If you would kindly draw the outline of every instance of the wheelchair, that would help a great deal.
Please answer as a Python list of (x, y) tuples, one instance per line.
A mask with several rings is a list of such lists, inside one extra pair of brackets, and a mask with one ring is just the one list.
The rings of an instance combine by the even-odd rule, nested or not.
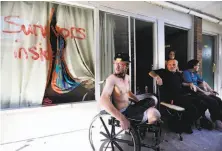
[[(90, 125), (89, 132), (89, 141), (91, 146), (94, 151), (108, 151), (106, 150), (113, 151), (140, 151), (142, 147), (151, 148), (156, 151), (160, 151), (160, 147), (159, 146), (160, 142), (161, 130), (161, 123), (157, 122), (153, 124), (142, 123), (133, 119), (128, 119), (130, 122), (130, 126), (129, 130), (123, 130), (120, 126), (120, 122), (105, 111), (101, 111), (99, 114), (94, 117)], [(143, 142), (144, 139), (147, 131), (153, 133), (153, 144), (149, 144), (152, 143), (147, 144)]]

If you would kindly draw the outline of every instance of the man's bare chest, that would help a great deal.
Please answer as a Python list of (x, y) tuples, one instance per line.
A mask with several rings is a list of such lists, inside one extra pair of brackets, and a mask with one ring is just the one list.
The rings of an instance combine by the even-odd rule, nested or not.
[(128, 93), (129, 89), (129, 84), (128, 80), (126, 80), (120, 79), (119, 81), (119, 78), (114, 87), (114, 89), (115, 93), (119, 95), (123, 95), (127, 93)]

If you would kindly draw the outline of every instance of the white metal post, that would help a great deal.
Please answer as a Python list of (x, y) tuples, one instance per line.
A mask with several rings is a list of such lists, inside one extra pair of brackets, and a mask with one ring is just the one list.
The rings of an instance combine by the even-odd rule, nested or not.
[(222, 60), (219, 58), (222, 58), (222, 35), (218, 35), (214, 37), (216, 37), (215, 47), (216, 45), (215, 49), (214, 53), (215, 51), (214, 57), (216, 66), (216, 70), (214, 74), (214, 89), (221, 94), (219, 95), (222, 96), (221, 92), (222, 86), (222, 70), (220, 70), (222, 67)]
[[(154, 22), (153, 27), (153, 65), (152, 70), (157, 69), (158, 67), (158, 41), (157, 36), (158, 38), (158, 34), (157, 27), (158, 29), (157, 25), (158, 26), (157, 22)], [(156, 80), (153, 80), (153, 92), (156, 93)]]
[[(154, 44), (153, 43), (154, 48), (153, 55), (153, 69), (165, 68), (165, 38), (164, 21), (162, 20), (156, 20), (158, 21), (154, 23), (153, 27), (154, 27), (153, 38), (153, 42)], [(154, 89), (153, 92), (156, 93), (156, 82), (157, 81), (153, 80)]]
[(165, 28), (164, 21), (159, 19), (158, 18), (157, 25), (157, 55), (156, 53), (157, 57), (156, 55), (157, 61), (157, 68), (165, 68)]
[[(128, 43), (129, 47), (129, 55), (131, 60), (132, 60), (131, 53), (131, 23), (130, 16), (128, 16), (128, 39), (129, 45)], [(132, 71), (131, 66), (129, 69), (129, 73), (130, 81), (133, 80), (131, 79)], [(129, 86), (131, 91), (132, 91), (131, 88), (131, 82), (130, 82), (130, 86)]]
[(99, 27), (100, 29), (99, 20), (99, 10), (100, 9), (96, 8), (94, 10), (94, 50), (95, 66), (95, 97), (96, 101), (98, 101), (100, 97), (100, 91), (101, 87), (99, 83), (101, 79), (100, 73), (101, 71), (100, 61), (101, 63), (100, 57), (101, 59), (100, 54), (100, 32)]
[(136, 80), (136, 74), (137, 76), (136, 71), (137, 71), (136, 68), (136, 60), (137, 62), (136, 57), (136, 27), (135, 18), (133, 18), (133, 28), (134, 26), (133, 30), (134, 40), (133, 38), (134, 42), (134, 92), (136, 95), (136, 90), (137, 86), (136, 83), (137, 85)]
[(193, 26), (194, 22), (194, 17), (192, 17), (192, 25), (190, 30), (189, 28), (188, 35), (188, 45), (187, 49), (188, 47), (187, 54), (187, 61), (192, 60), (190, 59), (194, 59), (194, 24)]
[(222, 67), (222, 59), (219, 59), (219, 58), (222, 58), (222, 34), (220, 35), (219, 36), (219, 48), (218, 52), (219, 52), (218, 58), (219, 60), (218, 61), (218, 66), (217, 70), (219, 71), (218, 76), (219, 77), (218, 84), (218, 89), (219, 87), (218, 91), (221, 98), (222, 96), (222, 69), (221, 71)]

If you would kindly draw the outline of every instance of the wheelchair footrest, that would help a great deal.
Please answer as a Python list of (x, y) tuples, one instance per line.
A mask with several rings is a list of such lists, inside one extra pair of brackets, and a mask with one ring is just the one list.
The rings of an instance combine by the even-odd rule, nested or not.
[(137, 129), (143, 129), (141, 130), (147, 129), (149, 133), (150, 132), (159, 132), (160, 131), (160, 127), (155, 125), (142, 124), (144, 125), (140, 125), (136, 126), (139, 128)]

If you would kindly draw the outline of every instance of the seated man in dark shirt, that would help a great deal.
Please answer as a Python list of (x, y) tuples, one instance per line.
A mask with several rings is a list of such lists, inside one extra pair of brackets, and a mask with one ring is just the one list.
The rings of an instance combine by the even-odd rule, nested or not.
[(206, 107), (202, 104), (202, 102), (191, 95), (185, 90), (185, 86), (187, 88), (193, 89), (191, 90), (196, 91), (195, 87), (191, 84), (185, 83), (183, 83), (182, 73), (176, 71), (177, 69), (177, 61), (175, 60), (169, 60), (167, 63), (167, 69), (163, 69), (155, 70), (150, 72), (149, 75), (157, 80), (157, 84), (162, 86), (164, 90), (160, 93), (163, 93), (164, 98), (160, 98), (163, 100), (168, 101), (173, 101), (174, 104), (185, 108), (185, 111), (183, 115), (183, 123), (185, 130), (183, 131), (190, 133), (192, 133), (191, 124), (196, 120), (206, 111)]

